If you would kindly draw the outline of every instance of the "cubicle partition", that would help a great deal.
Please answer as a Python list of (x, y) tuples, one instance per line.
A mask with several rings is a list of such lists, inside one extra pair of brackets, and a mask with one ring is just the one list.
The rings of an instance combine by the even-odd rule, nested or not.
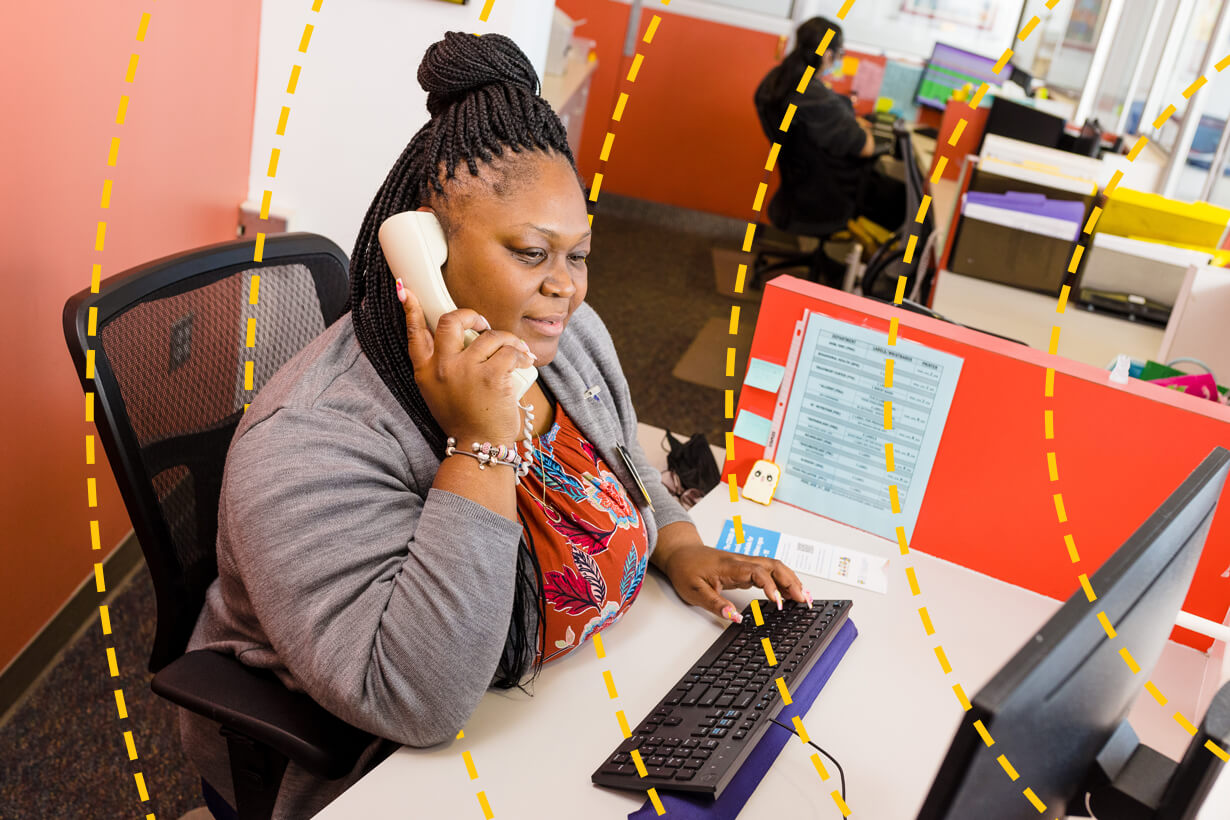
[[(893, 318), (898, 320), (897, 337), (962, 358), (961, 371), (909, 547), (1057, 599), (1065, 599), (1079, 588), (1078, 576), (1091, 574), (1216, 445), (1230, 447), (1230, 408), (1143, 382), (1111, 383), (1106, 371), (1061, 357), (1065, 341), (1061, 332), (1056, 356), (961, 327), (783, 275), (767, 284), (749, 357), (786, 366), (796, 323), (811, 311), (887, 335)], [(1230, 585), (1225, 573), (1230, 562), (1230, 501), (1224, 494), (1222, 510), (1215, 520), (1184, 608), (1189, 612), (1221, 623), (1226, 616)], [(766, 453), (762, 445), (736, 437), (723, 472), (743, 483), (752, 464)], [(744, 384), (737, 409), (772, 419), (778, 395)], [(1175, 639), (1204, 650), (1208, 639), (1179, 629)], [(841, 520), (840, 508), (827, 511), (828, 516)]]

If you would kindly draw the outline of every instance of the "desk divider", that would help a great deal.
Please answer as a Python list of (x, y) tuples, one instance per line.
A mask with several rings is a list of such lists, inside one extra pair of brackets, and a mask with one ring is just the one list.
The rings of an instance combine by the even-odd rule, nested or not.
[[(898, 337), (962, 357), (964, 363), (910, 547), (1062, 601), (1079, 588), (1078, 574), (1092, 574), (1216, 445), (1230, 447), (1230, 407), (1134, 380), (1123, 386), (1109, 383), (1107, 371), (789, 276), (779, 276), (766, 285), (749, 357), (785, 365), (795, 324), (809, 310), (887, 334), (891, 316), (899, 319)], [(1230, 490), (1224, 491), (1184, 608), (1189, 612), (1222, 623), (1230, 601)], [(722, 472), (742, 484), (753, 462), (763, 456), (765, 447), (737, 437)], [(776, 394), (744, 385), (736, 409), (773, 418)], [(1172, 638), (1205, 651), (1212, 640), (1178, 628)], [(1053, 397), (1044, 396), (1047, 367), (1055, 369)], [(1050, 481), (1047, 452), (1055, 452), (1058, 481)], [(1044, 413), (1053, 411), (1053, 439), (1046, 439)], [(1080, 561), (1072, 562), (1064, 536), (1072, 535)], [(1059, 522), (1055, 495), (1060, 493), (1067, 521)]]

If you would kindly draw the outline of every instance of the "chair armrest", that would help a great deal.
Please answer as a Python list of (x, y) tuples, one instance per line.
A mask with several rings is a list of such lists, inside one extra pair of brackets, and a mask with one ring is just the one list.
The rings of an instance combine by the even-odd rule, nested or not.
[(273, 673), (244, 665), (232, 656), (209, 650), (200, 650), (186, 653), (158, 672), (150, 685), (154, 692), (164, 698), (274, 749), (312, 774), (328, 779), (338, 779), (353, 770), (361, 753), (376, 738), (338, 719), (306, 695), (288, 690)]

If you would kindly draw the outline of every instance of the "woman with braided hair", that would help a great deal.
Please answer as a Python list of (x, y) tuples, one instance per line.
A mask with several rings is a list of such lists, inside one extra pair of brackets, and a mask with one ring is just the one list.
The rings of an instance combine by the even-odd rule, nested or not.
[[(719, 552), (705, 545), (638, 445), (636, 416), (610, 335), (584, 299), (591, 237), (583, 188), (560, 121), (538, 94), (538, 79), (524, 54), (505, 36), (450, 33), (429, 48), (418, 71), (431, 119), (413, 138), (374, 197), (352, 253), (350, 310), (275, 374), (252, 403), (229, 446), (219, 510), (218, 579), (210, 588), (189, 648), (228, 651), (250, 666), (268, 669), (342, 719), (379, 737), (346, 778), (324, 782), (291, 763), (281, 783), (275, 817), (308, 817), (398, 745), (427, 746), (453, 739), (488, 688), (517, 686), (618, 620), (636, 598), (649, 562), (667, 576), (682, 599), (733, 621), (740, 618), (721, 590), (756, 586), (774, 600), (811, 601), (794, 574), (780, 562)], [(440, 220), (449, 246), (444, 280), (459, 309), (442, 315), (433, 333), (416, 298), (390, 271), (377, 237), (385, 218), (412, 209), (430, 211)], [(226, 748), (215, 723), (182, 711), (182, 733), (215, 814), (224, 817), (234, 802)], [(518, 402), (510, 373), (533, 364), (539, 378)], [(481, 332), (472, 345), (462, 346), (466, 329)], [(471, 445), (498, 456), (489, 462), (476, 456)]]

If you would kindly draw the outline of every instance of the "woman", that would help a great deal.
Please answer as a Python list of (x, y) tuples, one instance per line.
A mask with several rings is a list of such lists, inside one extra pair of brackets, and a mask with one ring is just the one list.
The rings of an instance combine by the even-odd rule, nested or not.
[[(428, 49), (418, 72), (432, 119), (409, 143), (368, 210), (351, 260), (351, 310), (283, 367), (264, 387), (237, 429), (228, 454), (219, 514), (218, 579), (212, 586), (189, 648), (231, 651), (247, 664), (268, 669), (349, 723), (392, 741), (372, 744), (349, 777), (333, 782), (318, 781), (291, 763), (284, 776), (275, 817), (309, 817), (397, 744), (427, 746), (454, 738), (489, 686), (511, 687), (616, 621), (636, 597), (648, 562), (664, 572), (684, 600), (739, 621), (722, 588), (760, 586), (771, 599), (810, 600), (793, 573), (777, 561), (736, 556), (707, 548), (637, 446), (635, 414), (610, 336), (584, 300), (590, 237), (583, 190), (560, 121), (537, 94), (537, 77), (523, 53), (505, 36), (451, 33)], [(433, 334), (415, 297), (393, 279), (376, 234), (391, 214), (418, 209), (435, 213), (450, 245), (444, 280), (460, 309), (442, 316)], [(226, 750), (214, 724), (184, 712), (184, 742), (207, 782), (233, 804)], [(518, 405), (509, 373), (532, 364), (540, 376)], [(529, 468), (481, 462), (470, 449), (475, 442)], [(617, 450), (623, 444), (649, 495), (643, 498)], [(463, 330), (486, 331), (463, 350)]]
[[(905, 190), (903, 184), (882, 174), (875, 165), (876, 146), (869, 121), (855, 115), (851, 100), (829, 89), (821, 79), (837, 66), (843, 53), (843, 32), (839, 25), (823, 17), (814, 17), (801, 24), (796, 33), (796, 47), (760, 82), (753, 99), (763, 132), (773, 142), (783, 142), (779, 159), (782, 184), (767, 208), (771, 223), (792, 233), (824, 238), (845, 227), (846, 222), (861, 215), (892, 231), (904, 221)], [(787, 133), (783, 135), (779, 128), (789, 104), (797, 106)], [(808, 67), (817, 72), (802, 94), (796, 90)], [(830, 29), (835, 33), (822, 55), (815, 53)]]

